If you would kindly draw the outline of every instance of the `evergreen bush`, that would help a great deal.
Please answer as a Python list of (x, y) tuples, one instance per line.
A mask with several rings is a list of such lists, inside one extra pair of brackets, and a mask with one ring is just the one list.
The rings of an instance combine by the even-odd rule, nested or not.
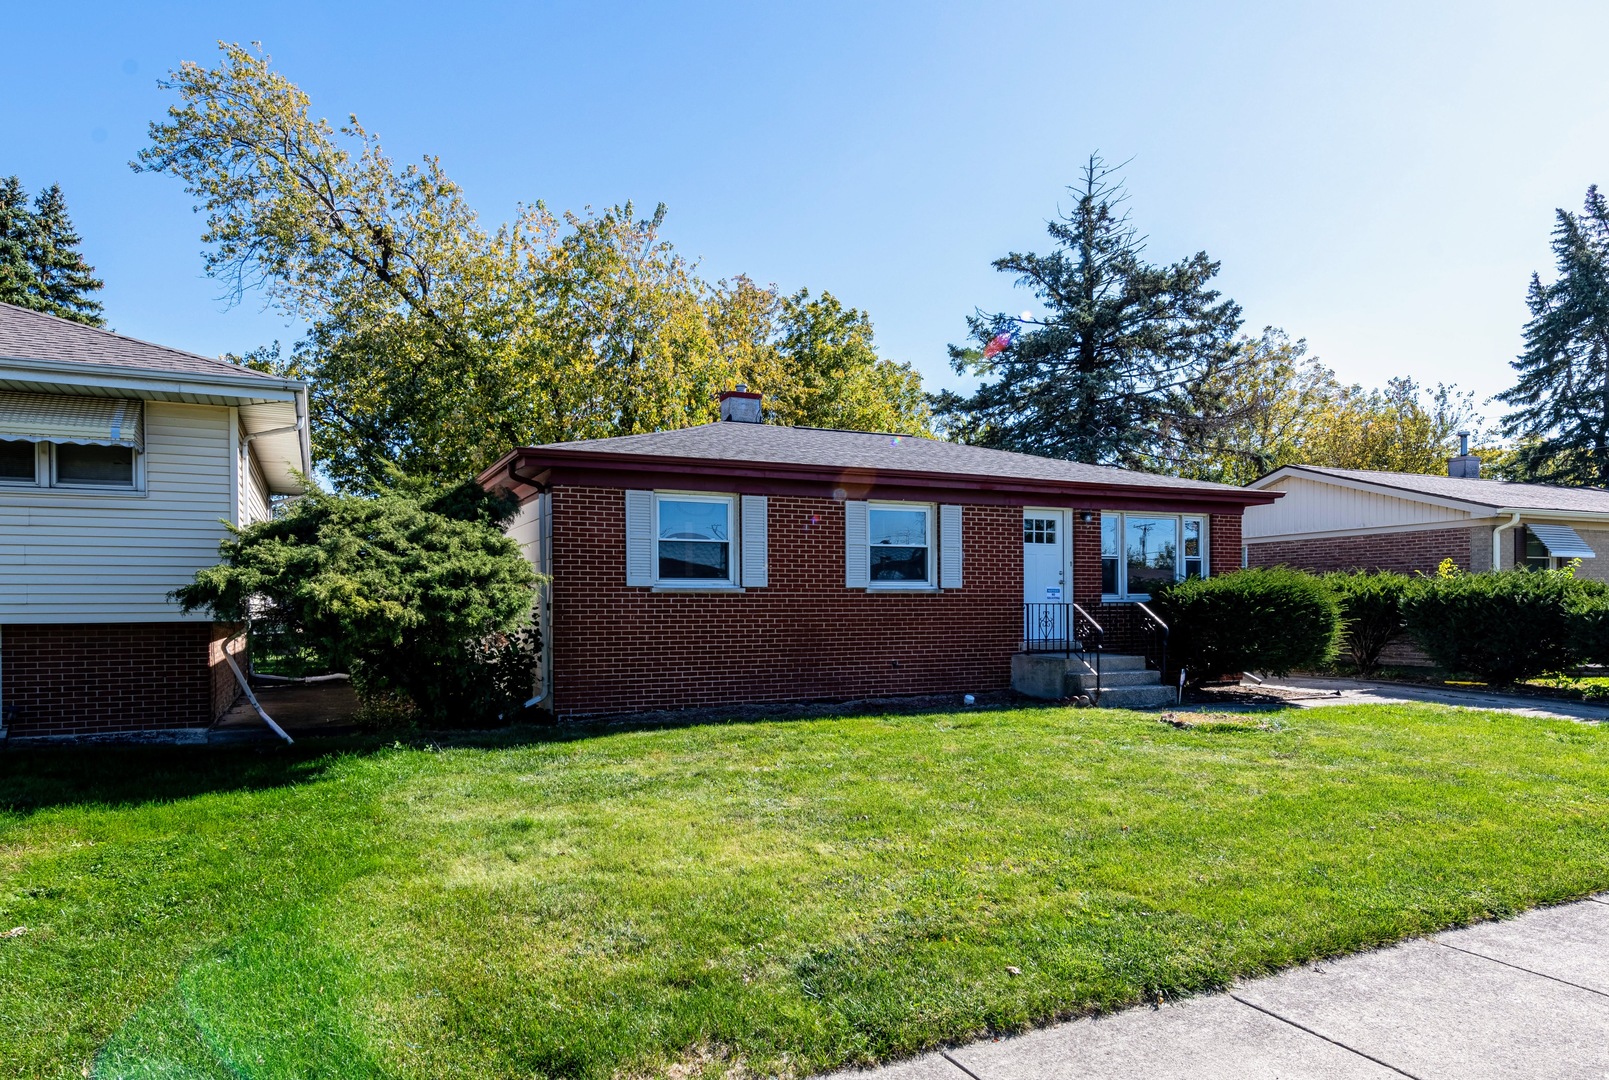
[(1340, 624), (1338, 600), (1317, 576), (1286, 568), (1240, 570), (1226, 575), (1175, 583), (1155, 593), (1152, 605), (1170, 625), (1169, 661), (1174, 667), (1184, 667), (1192, 684), (1246, 670), (1282, 674), (1296, 669), (1326, 665), (1335, 655)]
[(1380, 655), (1384, 648), (1404, 633), (1402, 601), (1414, 586), (1414, 580), (1400, 573), (1384, 572), (1341, 571), (1324, 575), (1323, 580), (1337, 600), (1341, 622), (1341, 645), (1361, 673), (1371, 673), (1378, 668)]
[(1580, 580), (1563, 571), (1530, 571), (1522, 569), (1472, 574), (1450, 574), (1425, 579), (1404, 598), (1402, 607), (1407, 630), (1434, 663), (1446, 671), (1472, 674), (1493, 685), (1505, 685), (1573, 667), (1591, 650), (1592, 629), (1603, 621), (1596, 613), (1606, 606), (1606, 590), (1601, 583)]
[(516, 544), (501, 531), (516, 507), (469, 484), (434, 496), (412, 482), (370, 498), (329, 494), (312, 487), (283, 514), (236, 531), (220, 545), (222, 562), (198, 572), (193, 582), (173, 593), (186, 612), (204, 607), (224, 622), (265, 621), (352, 675), (354, 688), (370, 711), (401, 717), (410, 707), (416, 720), (432, 726), (475, 726), (494, 722), (526, 697), (532, 685), (538, 648), (531, 622), (536, 576)]

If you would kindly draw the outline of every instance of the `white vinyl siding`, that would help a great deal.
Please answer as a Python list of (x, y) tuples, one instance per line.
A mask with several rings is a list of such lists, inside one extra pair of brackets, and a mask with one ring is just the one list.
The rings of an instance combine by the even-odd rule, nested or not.
[(166, 593), (189, 582), (197, 569), (217, 563), (219, 542), (226, 534), (223, 522), (231, 517), (230, 413), (227, 407), (148, 402), (146, 408), (146, 448), (143, 456), (144, 490), (0, 488), (0, 622), (41, 623), (164, 621), (182, 618)]
[(940, 587), (947, 589), (960, 589), (963, 583), (962, 574), (962, 507), (958, 505), (942, 505), (939, 513)]
[(1454, 525), (1472, 520), (1472, 512), (1414, 498), (1405, 491), (1401, 497), (1300, 476), (1290, 476), (1275, 482), (1269, 489), (1286, 493), (1273, 504), (1247, 507), (1243, 517), (1243, 537), (1248, 541), (1328, 533), (1348, 533), (1407, 526), (1443, 523)]
[(768, 499), (764, 496), (743, 495), (740, 501), (739, 519), (741, 558), (740, 579), (744, 588), (759, 588), (768, 586)]
[(265, 475), (255, 455), (248, 448), (242, 468), (240, 481), (241, 503), (240, 524), (244, 526), (271, 518), (271, 503)]

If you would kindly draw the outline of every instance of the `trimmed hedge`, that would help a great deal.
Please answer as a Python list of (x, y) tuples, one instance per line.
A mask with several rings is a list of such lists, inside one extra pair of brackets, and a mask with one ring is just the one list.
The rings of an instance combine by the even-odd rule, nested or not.
[(1323, 582), (1335, 596), (1339, 607), (1342, 628), (1341, 639), (1344, 650), (1349, 653), (1357, 669), (1363, 673), (1373, 672), (1379, 665), (1379, 657), (1385, 647), (1404, 633), (1402, 603), (1415, 585), (1414, 580), (1402, 574), (1391, 572), (1340, 571), (1323, 575)]
[(1577, 579), (1566, 573), (1519, 570), (1431, 577), (1418, 584), (1402, 602), (1406, 628), (1434, 663), (1446, 671), (1470, 673), (1494, 685), (1504, 685), (1573, 667), (1604, 647), (1609, 592), (1602, 583)]
[(1170, 626), (1169, 659), (1173, 666), (1185, 668), (1192, 683), (1247, 671), (1283, 674), (1293, 669), (1323, 666), (1335, 657), (1340, 627), (1339, 606), (1330, 589), (1317, 576), (1288, 568), (1242, 570), (1204, 579), (1190, 579), (1167, 586), (1154, 595), (1152, 605)]

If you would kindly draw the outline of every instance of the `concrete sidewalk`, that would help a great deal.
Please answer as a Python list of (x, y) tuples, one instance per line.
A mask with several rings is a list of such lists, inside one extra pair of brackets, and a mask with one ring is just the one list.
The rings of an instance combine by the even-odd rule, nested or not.
[(1301, 1080), (1347, 1080), (1527, 1078), (1569, 1080), (1609, 1078), (1609, 893), (1596, 899), (1532, 912), (1510, 921), (1479, 925), (1242, 984), (1225, 993), (1059, 1025), (1025, 1035), (975, 1044), (860, 1073), (839, 1074), (869, 1080)]
[(1247, 680), (1242, 685), (1249, 689), (1265, 688), (1303, 694), (1287, 702), (1294, 707), (1315, 707), (1335, 705), (1423, 702), (1466, 708), (1496, 710), (1531, 716), (1603, 722), (1609, 719), (1609, 707), (1568, 700), (1359, 679), (1289, 676), (1266, 679), (1262, 684)]

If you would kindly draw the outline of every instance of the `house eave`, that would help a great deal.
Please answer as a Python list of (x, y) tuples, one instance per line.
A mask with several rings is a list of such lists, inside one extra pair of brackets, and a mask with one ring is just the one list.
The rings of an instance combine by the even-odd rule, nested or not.
[(293, 400), (307, 391), (307, 383), (297, 380), (250, 374), (203, 374), (134, 369), (123, 366), (0, 356), (0, 381), (36, 383), (41, 388), (79, 387), (121, 391), (158, 400), (180, 400), (187, 397), (229, 398), (232, 404)]
[(1121, 509), (1243, 510), (1248, 505), (1270, 504), (1284, 494), (1236, 488), (1203, 488), (1050, 480), (923, 471), (838, 467), (782, 462), (722, 462), (706, 458), (568, 450), (520, 448), (505, 455), (480, 475), (482, 485), (507, 487), (523, 500), (543, 488), (554, 486), (648, 487), (672, 483), (684, 488), (715, 481), (753, 493), (829, 495), (838, 499), (946, 493), (981, 503), (1014, 504), (1031, 497), (1055, 499), (1077, 507)]

